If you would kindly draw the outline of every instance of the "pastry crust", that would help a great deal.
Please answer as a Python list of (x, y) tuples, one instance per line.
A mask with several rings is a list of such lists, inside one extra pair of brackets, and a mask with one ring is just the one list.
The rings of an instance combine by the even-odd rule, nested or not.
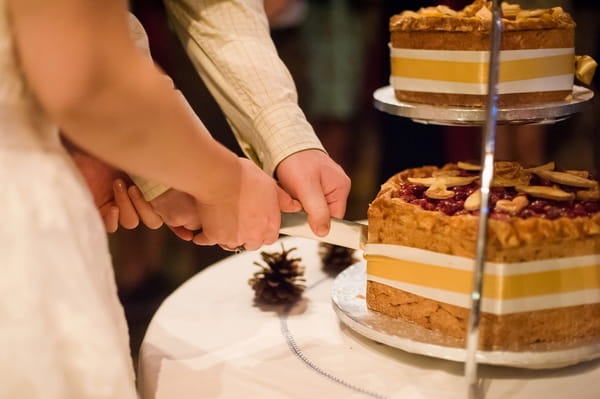
[[(479, 216), (469, 213), (464, 213), (451, 216), (436, 210), (427, 210), (420, 206), (406, 201), (400, 193), (402, 185), (409, 184), (409, 179), (420, 181), (435, 176), (452, 175), (459, 168), (454, 164), (449, 164), (441, 168), (427, 166), (402, 171), (389, 179), (369, 206), (368, 213), (368, 242), (404, 246), (468, 258), (475, 258)], [(486, 254), (487, 260), (500, 263), (512, 263), (600, 254), (600, 210), (587, 216), (554, 218), (509, 216), (489, 219)], [(517, 350), (525, 348), (535, 342), (553, 343), (584, 342), (600, 338), (600, 303), (499, 315), (483, 313), (482, 330), (482, 346), (487, 349), (500, 349)], [(423, 297), (374, 281), (368, 280), (367, 285), (367, 304), (369, 308), (396, 318), (402, 318), (453, 337), (464, 339), (468, 309)], [(513, 163), (497, 163), (495, 179), (502, 178), (497, 174), (506, 172), (503, 179), (513, 179), (518, 185), (529, 178), (529, 171)], [(589, 192), (598, 189), (596, 184)]]
[[(392, 31), (390, 37), (392, 47), (410, 49), (443, 50), (489, 51), (490, 40), (489, 33), (457, 32), (431, 31)], [(501, 39), (501, 50), (515, 50), (557, 48), (569, 48), (574, 47), (574, 28), (567, 28), (563, 29), (554, 29), (504, 32)]]
[[(370, 205), (368, 210), (369, 232), (369, 243), (383, 243), (399, 245), (470, 258), (474, 257), (476, 245), (478, 217), (471, 214), (449, 216), (439, 211), (430, 211), (406, 202), (397, 195), (401, 184), (407, 182), (409, 177), (421, 177), (430, 176), (438, 171), (455, 167), (455, 165), (447, 165), (441, 169), (431, 166), (406, 170), (397, 174), (384, 183), (375, 199)], [(488, 261), (508, 263), (587, 255), (600, 253), (600, 211), (589, 217), (580, 217), (572, 218), (562, 217), (552, 220), (539, 217), (533, 217), (525, 219), (514, 216), (504, 220), (489, 219), (486, 250)]]
[[(501, 315), (481, 313), (480, 348), (486, 350), (505, 350), (514, 351), (534, 349), (538, 346), (560, 348), (567, 348), (595, 342), (600, 338), (600, 304), (589, 304), (528, 312), (523, 312)], [(367, 281), (367, 304), (369, 308), (395, 318), (401, 318), (426, 328), (460, 340), (463, 343), (466, 335), (466, 325), (469, 315), (468, 309), (429, 299), (373, 281)]]
[[(453, 94), (455, 93), (437, 93), (413, 91), (401, 90), (394, 90), (395, 97), (400, 101), (415, 103), (439, 105), (458, 105), (468, 107), (485, 107), (487, 100), (487, 96), (483, 95)], [(561, 90), (557, 91), (534, 92), (528, 93), (516, 93), (502, 94), (498, 95), (498, 106), (502, 107), (515, 106), (530, 104), (538, 104), (550, 102), (557, 102), (566, 101), (573, 94), (571, 90)]]
[[(412, 11), (405, 11), (390, 18), (390, 31), (432, 31), (455, 32), (489, 32), (491, 27), (491, 2), (477, 0), (460, 11), (454, 11), (446, 6), (428, 7), (422, 8), (416, 12)], [(575, 28), (575, 23), (571, 16), (560, 7), (542, 9), (522, 10), (518, 4), (502, 3), (502, 10), (503, 15), (502, 22), (503, 32), (515, 31), (549, 29), (560, 29)]]

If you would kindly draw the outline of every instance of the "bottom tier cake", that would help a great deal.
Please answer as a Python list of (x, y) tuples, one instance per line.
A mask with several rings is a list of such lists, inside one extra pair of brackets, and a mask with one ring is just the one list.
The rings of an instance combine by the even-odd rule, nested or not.
[[(585, 171), (557, 171), (552, 163), (528, 169), (514, 162), (498, 162), (495, 166), (488, 231), (487, 259), (484, 280), (480, 345), (482, 349), (523, 350), (537, 344), (572, 346), (600, 340), (600, 194), (597, 180)], [(369, 243), (365, 252), (367, 261), (367, 307), (395, 318), (401, 318), (453, 337), (464, 339), (469, 311), (479, 207), (479, 166), (464, 163), (435, 167), (425, 167), (406, 170), (389, 179), (369, 207)]]

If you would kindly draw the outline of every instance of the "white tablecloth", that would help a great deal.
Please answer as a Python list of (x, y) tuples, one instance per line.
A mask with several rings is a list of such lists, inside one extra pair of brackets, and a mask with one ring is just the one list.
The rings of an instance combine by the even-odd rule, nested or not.
[[(252, 262), (262, 262), (259, 252), (248, 252), (230, 257), (211, 266), (190, 279), (165, 300), (153, 318), (141, 347), (138, 382), (143, 398), (193, 399), (202, 398), (278, 398), (409, 398), (467, 398), (463, 364), (409, 353), (377, 343), (354, 332), (339, 321), (332, 307), (330, 290), (334, 281), (322, 271), (317, 242), (298, 238), (286, 238), (261, 250), (279, 253), (282, 242), (286, 249), (296, 247), (292, 255), (301, 258), (306, 270), (307, 287), (301, 300), (293, 306), (256, 306), (253, 301), (254, 292), (247, 282), (259, 268)], [(480, 365), (479, 374), (483, 381), (485, 399), (500, 398), (600, 398), (600, 361), (596, 360), (561, 369), (532, 370)]]

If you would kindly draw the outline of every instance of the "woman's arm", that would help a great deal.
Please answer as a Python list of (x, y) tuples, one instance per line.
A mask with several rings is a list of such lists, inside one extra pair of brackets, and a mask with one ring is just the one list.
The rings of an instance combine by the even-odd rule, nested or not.
[(196, 242), (209, 245), (218, 243), (230, 247), (245, 245), (251, 250), (277, 239), (281, 210), (295, 205), (274, 180), (248, 161), (239, 158), (212, 138), (184, 100), (147, 58), (136, 49), (128, 33), (126, 3), (122, 0), (56, 0), (48, 3), (31, 0), (8, 0), (8, 9), (16, 37), (17, 51), (28, 84), (43, 109), (75, 144), (104, 160), (130, 173), (145, 176), (191, 194), (198, 203), (198, 212), (203, 233)]
[[(226, 177), (231, 180), (233, 174), (220, 172), (238, 168), (235, 155), (213, 140), (181, 96), (176, 93), (152, 63), (135, 48), (129, 36), (125, 1), (63, 0), (40, 2), (32, 0), (11, 0), (10, 4), (20, 57), (27, 79), (42, 106), (52, 119), (58, 123), (71, 140), (86, 150), (132, 173), (149, 176), (202, 198), (207, 188), (213, 188)], [(214, 168), (218, 163), (222, 168)]]

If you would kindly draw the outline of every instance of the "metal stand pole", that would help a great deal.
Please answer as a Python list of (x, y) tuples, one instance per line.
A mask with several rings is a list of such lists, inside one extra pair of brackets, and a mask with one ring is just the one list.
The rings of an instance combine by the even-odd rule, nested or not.
[(471, 297), (471, 306), (467, 329), (465, 372), (469, 399), (475, 399), (480, 397), (480, 387), (477, 374), (477, 360), (476, 356), (479, 342), (479, 336), (481, 317), (481, 309), (482, 291), (487, 239), (487, 224), (490, 211), (489, 207), (490, 191), (494, 169), (494, 156), (497, 115), (498, 110), (497, 103), (498, 94), (497, 89), (500, 46), (502, 25), (501, 20), (501, 12), (498, 0), (492, 0), (492, 16), (490, 38), (490, 48), (486, 121), (482, 144), (482, 157), (483, 167), (481, 175), (481, 205), (476, 247), (476, 254), (473, 277), (473, 285)]

